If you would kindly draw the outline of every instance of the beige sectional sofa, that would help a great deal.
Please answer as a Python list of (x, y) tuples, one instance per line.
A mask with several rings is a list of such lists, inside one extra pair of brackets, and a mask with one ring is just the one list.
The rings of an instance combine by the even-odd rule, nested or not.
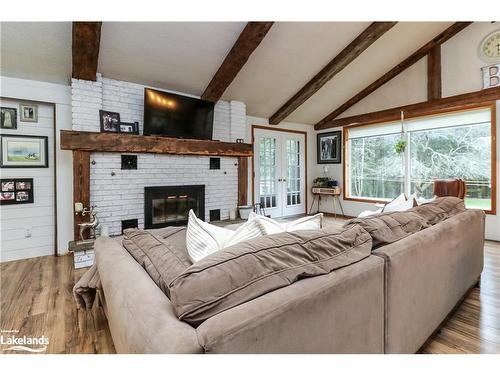
[(193, 326), (179, 319), (170, 300), (122, 245), (120, 240), (102, 236), (96, 244), (96, 261), (102, 284), (100, 295), (108, 320), (116, 350), (120, 353), (413, 353), (418, 350), (480, 276), (483, 263), (484, 212), (468, 210), (393, 243), (377, 248), (366, 258), (326, 274), (302, 279), (209, 317), (200, 324)]

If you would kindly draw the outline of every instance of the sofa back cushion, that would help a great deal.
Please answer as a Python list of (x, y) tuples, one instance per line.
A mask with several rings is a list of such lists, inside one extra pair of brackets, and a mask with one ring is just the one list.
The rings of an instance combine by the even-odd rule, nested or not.
[(414, 212), (422, 217), (426, 220), (429, 225), (434, 225), (440, 222), (458, 214), (465, 211), (464, 200), (456, 197), (439, 197), (430, 202), (421, 205), (417, 207), (412, 208), (410, 211)]
[(357, 218), (350, 220), (344, 224), (344, 227), (349, 227), (353, 225), (359, 225), (365, 229), (371, 236), (373, 241), (373, 249), (398, 241), (408, 236), (438, 223), (461, 212), (465, 211), (464, 201), (455, 197), (440, 197), (428, 203), (415, 207), (403, 212), (396, 212), (384, 213), (364, 218)]
[(372, 238), (372, 243), (373, 249), (398, 241), (410, 235), (428, 227), (427, 221), (416, 213), (409, 211), (405, 211), (403, 212), (392, 212), (364, 218), (358, 218), (352, 219), (345, 223), (343, 227), (350, 227), (354, 225), (358, 225), (364, 228), (369, 233)]
[(325, 274), (358, 261), (370, 255), (371, 247), (371, 237), (360, 225), (340, 230), (328, 229), (287, 232), (264, 236), (250, 241), (246, 241), (214, 253), (189, 267), (169, 285), (170, 295), (175, 312), (179, 318), (195, 326), (212, 316), (279, 288), (289, 285), (300, 279)]
[(168, 296), (170, 296), (168, 286), (171, 281), (189, 267), (192, 263), (189, 258), (186, 246), (186, 230), (182, 227), (168, 227), (160, 229), (147, 231), (135, 229), (128, 229), (124, 231), (124, 235), (122, 243), (124, 247), (131, 255), (145, 270), (162, 291)]

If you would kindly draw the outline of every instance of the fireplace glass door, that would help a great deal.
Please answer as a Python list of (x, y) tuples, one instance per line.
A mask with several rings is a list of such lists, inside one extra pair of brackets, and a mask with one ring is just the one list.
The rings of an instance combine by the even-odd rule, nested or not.
[(145, 187), (145, 229), (165, 227), (166, 226), (173, 226), (186, 225), (188, 220), (188, 214), (191, 209), (195, 212), (198, 217), (204, 219), (204, 185), (191, 185), (187, 186), (175, 186)]

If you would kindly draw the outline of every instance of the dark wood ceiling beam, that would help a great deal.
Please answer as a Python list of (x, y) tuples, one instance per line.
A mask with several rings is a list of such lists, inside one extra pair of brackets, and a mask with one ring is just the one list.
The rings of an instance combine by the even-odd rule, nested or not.
[(442, 89), (441, 66), (441, 46), (437, 45), (428, 52), (427, 59), (427, 99), (429, 100), (438, 99), (442, 97)]
[(262, 41), (272, 26), (274, 22), (248, 22), (230, 51), (200, 98), (214, 102), (218, 101), (252, 54)]
[(476, 106), (481, 103), (487, 103), (500, 99), (500, 86), (464, 94), (407, 105), (384, 110), (336, 119), (330, 122), (331, 127), (340, 127), (394, 121), (401, 119), (401, 111), (403, 111), (405, 118), (415, 117), (423, 114), (436, 113), (444, 111), (451, 111)]
[(355, 95), (316, 124), (315, 125), (315, 130), (331, 128), (333, 120), (342, 113), (386, 83), (424, 57), (435, 47), (444, 43), (472, 23), (473, 22), (456, 22), (416, 51), (411, 55), (364, 89)]
[(318, 73), (308, 82), (280, 108), (269, 118), (269, 123), (274, 125), (278, 124), (287, 117), (322, 87), (338, 73), (346, 67), (364, 51), (389, 30), (398, 22), (373, 22), (346, 47), (338, 54)]
[(72, 78), (96, 81), (96, 77), (100, 44), (101, 30), (102, 22), (73, 22), (72, 27)]

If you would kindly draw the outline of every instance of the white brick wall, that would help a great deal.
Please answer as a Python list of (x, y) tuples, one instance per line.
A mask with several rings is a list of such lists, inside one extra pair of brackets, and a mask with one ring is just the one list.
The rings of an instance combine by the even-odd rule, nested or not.
[[(122, 220), (138, 218), (141, 229), (144, 225), (144, 186), (205, 185), (205, 221), (209, 219), (209, 211), (213, 209), (221, 209), (221, 219), (228, 219), (230, 209), (237, 207), (237, 189), (238, 183), (237, 158), (221, 157), (221, 170), (209, 170), (209, 157), (144, 154), (138, 154), (138, 170), (121, 170), (121, 153), (92, 153), (91, 176), (90, 198), (92, 204), (97, 205), (101, 224), (109, 227), (110, 234), (120, 234)], [(145, 86), (106, 78), (99, 75), (96, 82), (72, 79), (73, 129), (84, 131), (100, 131), (98, 112), (101, 109), (120, 113), (121, 120), (127, 122), (139, 121), (142, 134), (144, 89)], [(232, 101), (220, 101), (215, 105), (213, 139), (224, 141), (234, 141), (238, 138), (246, 138), (246, 108), (243, 102)]]

